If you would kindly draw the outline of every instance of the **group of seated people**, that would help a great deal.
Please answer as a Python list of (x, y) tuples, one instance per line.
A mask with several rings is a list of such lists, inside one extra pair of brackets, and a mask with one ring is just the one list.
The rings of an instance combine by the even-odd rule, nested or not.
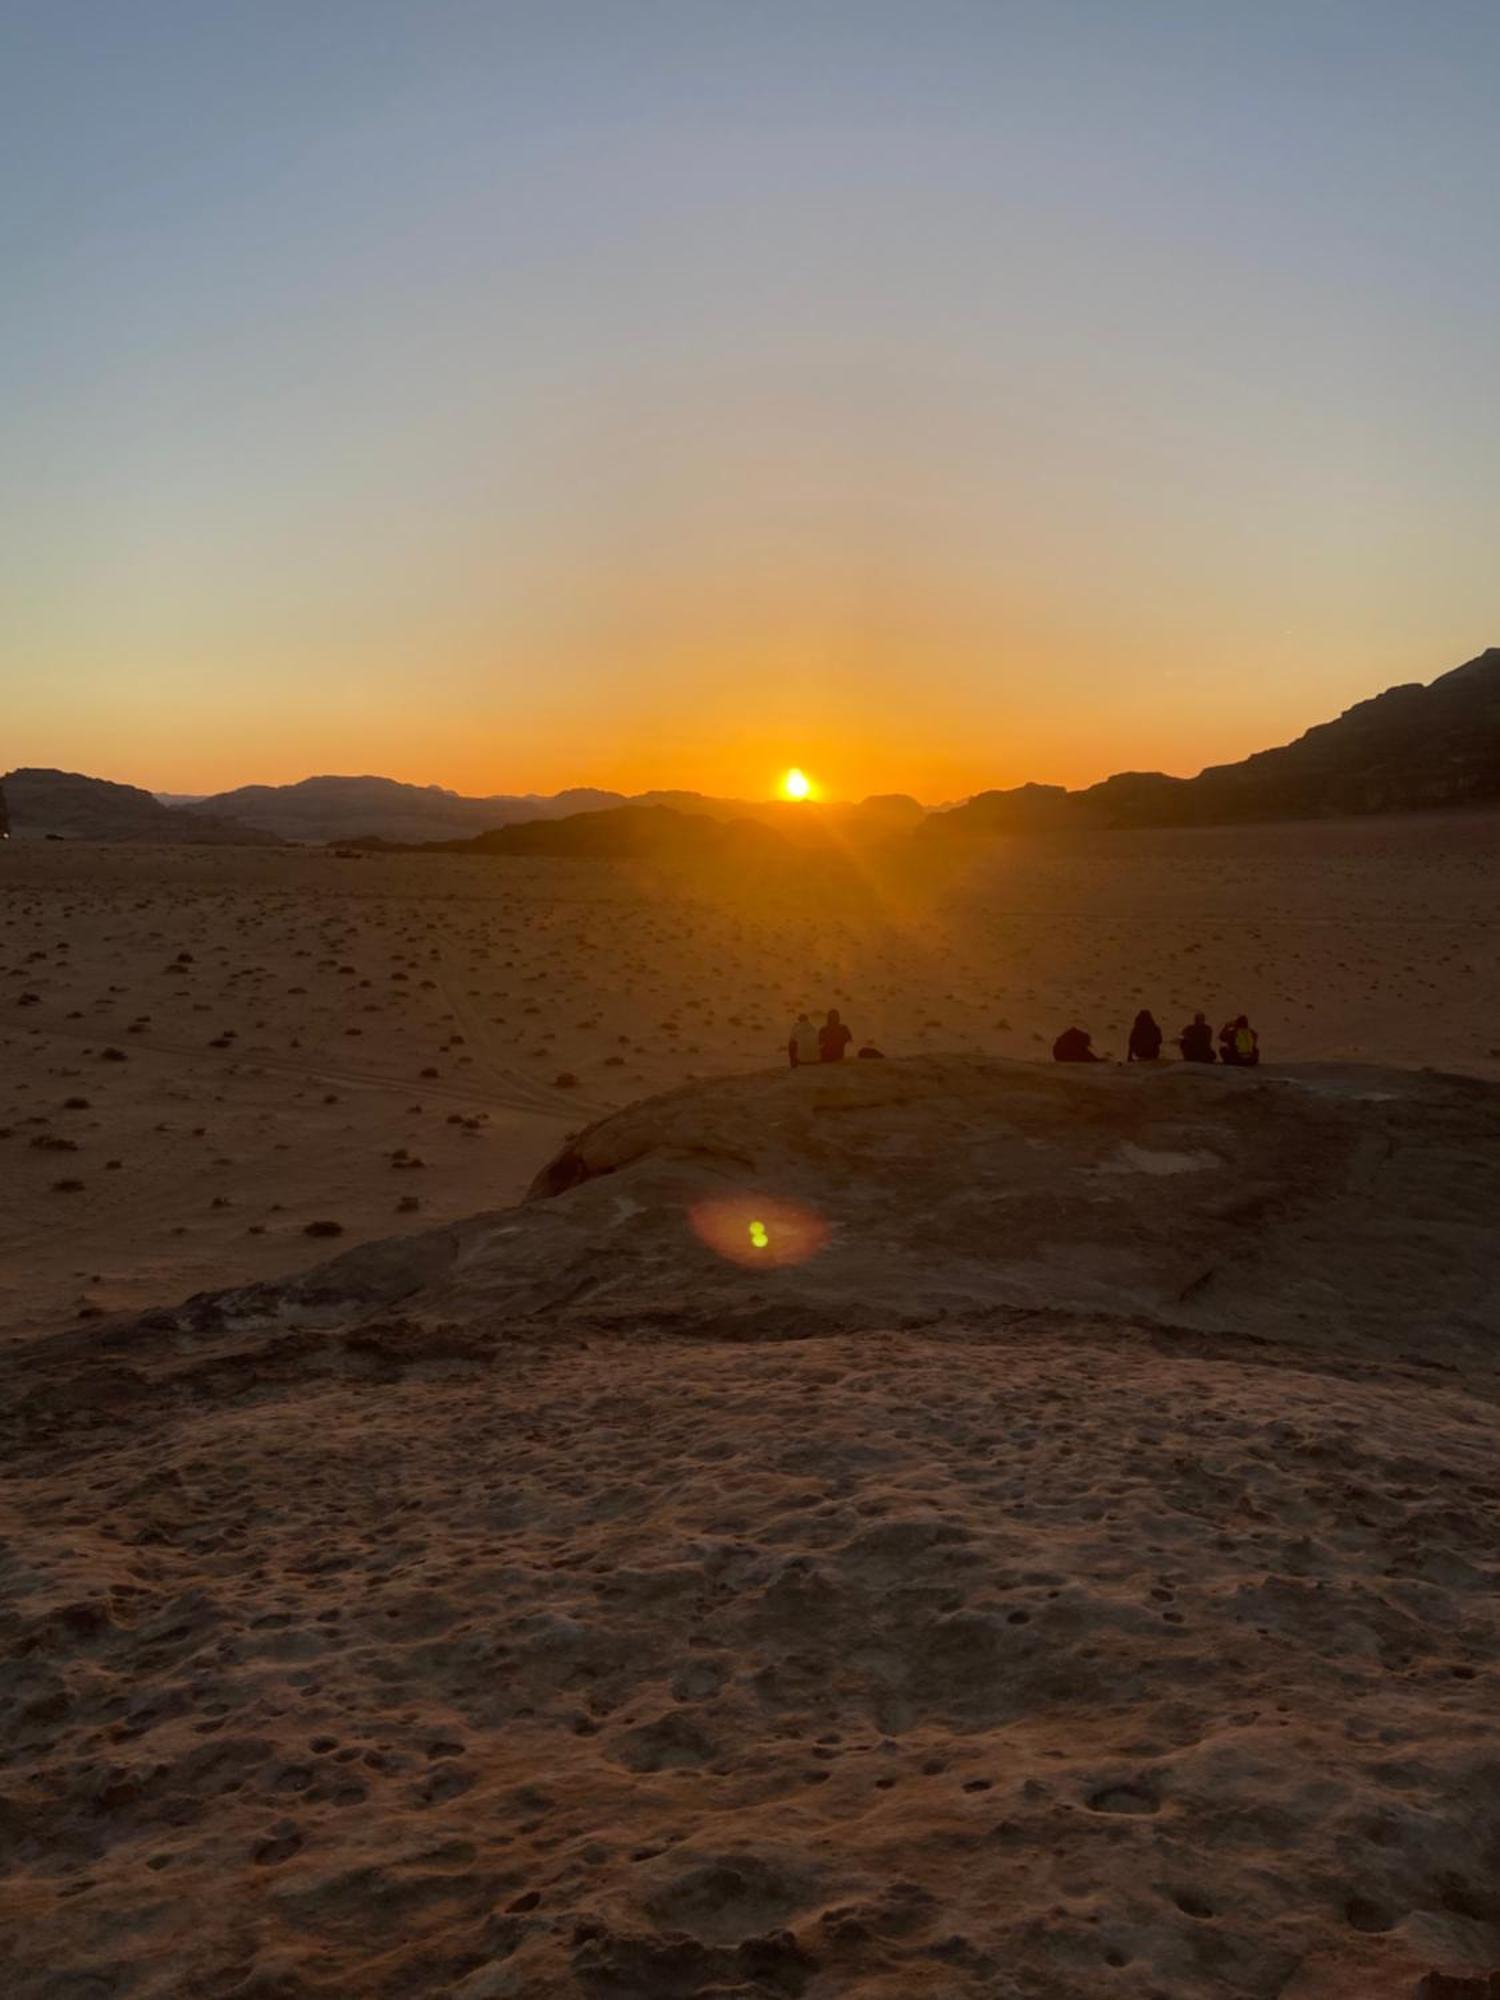
[[(1253, 1067), (1260, 1061), (1258, 1034), (1241, 1013), (1220, 1028), (1216, 1058), (1213, 1031), (1201, 1010), (1175, 1039), (1183, 1060), (1187, 1062)], [(1148, 1009), (1137, 1013), (1128, 1041), (1126, 1062), (1156, 1062), (1160, 1057), (1164, 1034)], [(1091, 1034), (1074, 1026), (1059, 1035), (1053, 1045), (1053, 1059), (1059, 1062), (1101, 1062), (1109, 1059), (1093, 1051)]]
[[(842, 1061), (854, 1038), (850, 1029), (842, 1020), (838, 1009), (830, 1008), (823, 1024), (815, 1026), (806, 1012), (800, 1013), (792, 1027), (787, 1045), (790, 1067)], [(883, 1059), (883, 1052), (867, 1041), (856, 1051), (859, 1059)]]
[[(1205, 1015), (1200, 1010), (1175, 1040), (1184, 1062), (1252, 1067), (1260, 1063), (1258, 1035), (1244, 1014), (1237, 1015), (1220, 1029), (1216, 1056), (1213, 1033)], [(828, 1009), (824, 1022), (816, 1026), (806, 1012), (799, 1013), (787, 1039), (787, 1053), (791, 1068), (842, 1061), (855, 1038), (836, 1008)], [(1142, 1009), (1134, 1019), (1128, 1041), (1127, 1062), (1157, 1062), (1165, 1036), (1149, 1010)], [(1110, 1059), (1094, 1051), (1090, 1032), (1072, 1026), (1058, 1036), (1051, 1047), (1054, 1061), (1066, 1063), (1100, 1063)], [(883, 1052), (868, 1041), (856, 1050), (859, 1059), (883, 1059)]]

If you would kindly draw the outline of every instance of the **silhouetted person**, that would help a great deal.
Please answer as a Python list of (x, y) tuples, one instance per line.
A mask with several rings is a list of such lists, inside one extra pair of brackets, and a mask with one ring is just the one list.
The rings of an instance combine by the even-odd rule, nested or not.
[(1091, 1034), (1076, 1026), (1066, 1030), (1057, 1037), (1052, 1048), (1053, 1059), (1058, 1062), (1095, 1063), (1105, 1060), (1093, 1051)]
[(819, 1058), (819, 1036), (807, 1013), (803, 1012), (798, 1015), (790, 1034), (787, 1047), (790, 1065), (794, 1067), (817, 1062)]
[(842, 1061), (845, 1051), (853, 1039), (851, 1031), (842, 1021), (837, 1008), (828, 1011), (825, 1023), (818, 1031), (818, 1041), (819, 1055), (822, 1063)]
[(1212, 1030), (1204, 1014), (1200, 1011), (1195, 1014), (1193, 1022), (1184, 1028), (1178, 1038), (1178, 1046), (1184, 1061), (1211, 1064), (1215, 1062)]
[(1158, 1060), (1163, 1039), (1162, 1031), (1149, 1010), (1142, 1009), (1136, 1016), (1130, 1032), (1127, 1057), (1127, 1062), (1154, 1062)]
[(1259, 1061), (1258, 1035), (1250, 1025), (1246, 1016), (1242, 1013), (1220, 1030), (1219, 1041), (1221, 1062), (1231, 1066), (1257, 1066)]
[(873, 1044), (867, 1042), (858, 1049), (857, 1054), (858, 1059), (869, 1060), (884, 1059), (884, 1052)]

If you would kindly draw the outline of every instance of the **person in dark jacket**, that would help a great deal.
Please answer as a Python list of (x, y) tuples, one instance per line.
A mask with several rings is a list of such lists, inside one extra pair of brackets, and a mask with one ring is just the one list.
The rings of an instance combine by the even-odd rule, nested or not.
[(1184, 1061), (1211, 1064), (1216, 1060), (1213, 1044), (1213, 1034), (1205, 1015), (1200, 1011), (1195, 1014), (1193, 1021), (1182, 1030), (1178, 1038), (1178, 1046)]
[(820, 1060), (825, 1063), (842, 1061), (846, 1050), (853, 1039), (851, 1030), (842, 1021), (837, 1008), (828, 1011), (825, 1023), (818, 1033)]
[(1163, 1039), (1162, 1031), (1149, 1010), (1142, 1009), (1136, 1016), (1130, 1032), (1127, 1057), (1127, 1062), (1154, 1062), (1158, 1060)]
[(1053, 1059), (1058, 1062), (1097, 1063), (1105, 1060), (1093, 1051), (1091, 1034), (1079, 1028), (1073, 1027), (1064, 1031), (1056, 1038), (1052, 1049)]

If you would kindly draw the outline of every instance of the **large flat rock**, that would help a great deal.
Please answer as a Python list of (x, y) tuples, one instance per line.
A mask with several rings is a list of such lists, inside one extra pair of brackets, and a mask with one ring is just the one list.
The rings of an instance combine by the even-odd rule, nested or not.
[(1364, 1070), (1074, 1072), (948, 1059), (745, 1077), (651, 1099), (580, 1134), (517, 1209), (354, 1251), (299, 1279), (216, 1294), (18, 1349), (5, 1413), (0, 1574), (0, 1943), (7, 2000), (412, 2000), (1343, 2000), (1485, 1993), (1500, 1956), (1500, 1598), (1493, 1087)]
[(1244, 1336), (1331, 1353), (1403, 1354), (1433, 1366), (1489, 1364), (1500, 1319), (1500, 1088), (1471, 1079), (1334, 1064), (1242, 1071), (1190, 1066), (1071, 1068), (949, 1056), (771, 1072), (692, 1085), (633, 1106), (583, 1131), (539, 1174), (526, 1204), (421, 1236), (362, 1246), (299, 1278), (207, 1296), (147, 1324), (228, 1333), (292, 1326), (353, 1327), (393, 1309), (480, 1336), (539, 1319), (585, 1329), (774, 1338), (1047, 1309), (1140, 1320), (1185, 1332)]

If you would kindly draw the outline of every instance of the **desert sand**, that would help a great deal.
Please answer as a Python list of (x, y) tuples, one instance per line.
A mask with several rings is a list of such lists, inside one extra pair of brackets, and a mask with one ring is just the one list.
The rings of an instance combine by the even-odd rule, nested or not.
[[(4, 1008), (6, 1229), (0, 1945), (16, 1999), (454, 1995), (456, 2000), (843, 2000), (1200, 2000), (1487, 1996), (1500, 1955), (1500, 1456), (1500, 1112), (1494, 821), (1458, 819), (1004, 844), (873, 878), (730, 882), (558, 864), (51, 849), (1, 855), (8, 925)], [(1061, 1069), (1027, 1060), (1072, 1017), (1117, 1053), (1137, 1004), (1165, 1022), (1247, 1008), (1274, 1060), (1262, 1071)], [(835, 1003), (896, 1060), (793, 1074), (779, 1056), (791, 1010)]]
[(306, 1226), (334, 1222), (350, 1240), (428, 1227), (516, 1197), (568, 1129), (671, 1083), (779, 1062), (796, 1010), (834, 1005), (890, 1055), (957, 1049), (1035, 1058), (1075, 1019), (1118, 1057), (1137, 1006), (1151, 1005), (1170, 1036), (1201, 1006), (1215, 1023), (1248, 1009), (1271, 1059), (1352, 1058), (1500, 1076), (1500, 814), (959, 843), (958, 850), (830, 871), (800, 861), (778, 875), (666, 874), (616, 865), (420, 856), (340, 860), (329, 852), (18, 845), (0, 849), (0, 1186), (0, 1332), (152, 1303), (317, 1261), (328, 1249)]

